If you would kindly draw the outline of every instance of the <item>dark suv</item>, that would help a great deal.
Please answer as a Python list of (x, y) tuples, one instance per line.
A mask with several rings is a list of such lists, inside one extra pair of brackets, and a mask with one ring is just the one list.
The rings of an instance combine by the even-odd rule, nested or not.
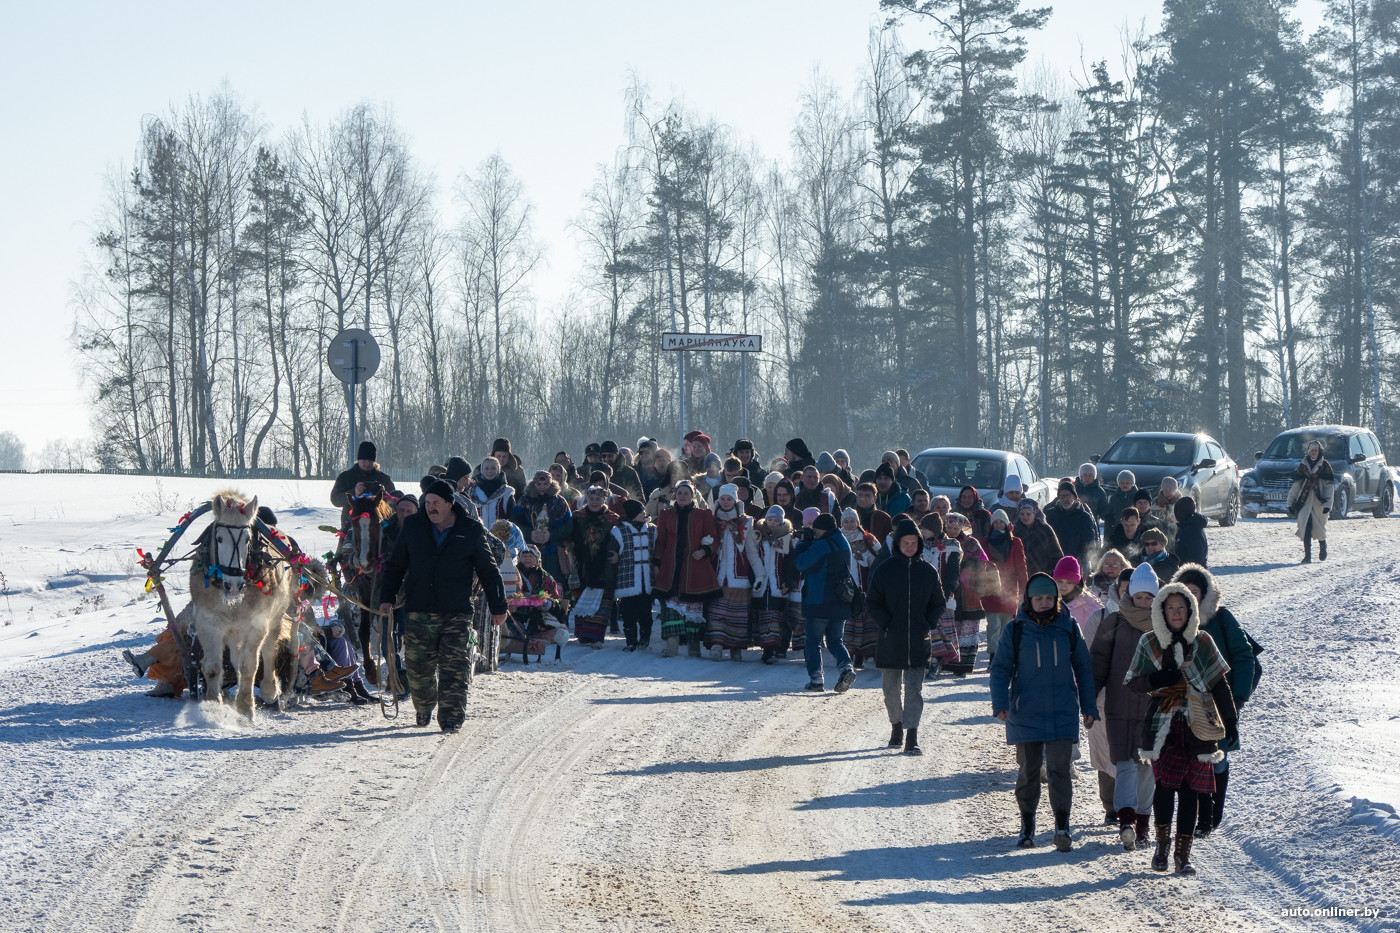
[(1332, 466), (1336, 480), (1332, 515), (1345, 518), (1352, 510), (1369, 509), (1377, 518), (1388, 515), (1395, 500), (1395, 481), (1374, 434), (1365, 428), (1334, 425), (1300, 427), (1278, 434), (1264, 451), (1256, 452), (1256, 466), (1245, 474), (1241, 483), (1245, 514), (1252, 515), (1267, 512), (1286, 512), (1294, 473), (1310, 442), (1315, 439), (1322, 443), (1324, 455)]

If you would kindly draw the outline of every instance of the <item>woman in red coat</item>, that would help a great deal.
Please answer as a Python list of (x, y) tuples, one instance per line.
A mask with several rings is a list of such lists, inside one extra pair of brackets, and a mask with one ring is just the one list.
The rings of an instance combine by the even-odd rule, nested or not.
[(992, 514), (991, 529), (983, 543), (986, 555), (999, 572), (1001, 581), (1001, 594), (993, 596), (984, 596), (981, 601), (987, 620), (987, 641), (989, 657), (993, 657), (1004, 626), (1012, 620), (1018, 611), (1029, 576), (1022, 541), (1011, 534), (1010, 519), (1004, 510), (998, 509)]
[(657, 523), (657, 537), (653, 560), (654, 596), (662, 602), (661, 635), (664, 641), (662, 657), (671, 657), (677, 653), (681, 636), (685, 636), (690, 656), (701, 657), (701, 640), (706, 629), (704, 602), (721, 594), (716, 572), (717, 530), (713, 513), (697, 504), (694, 485), (686, 480), (674, 485), (674, 505), (660, 511)]

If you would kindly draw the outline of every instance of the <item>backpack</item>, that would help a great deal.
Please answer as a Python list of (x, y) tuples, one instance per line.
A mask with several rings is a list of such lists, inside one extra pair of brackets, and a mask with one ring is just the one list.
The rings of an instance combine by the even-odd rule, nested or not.
[[(1017, 674), (1019, 663), (1019, 650), (1021, 642), (1023, 627), (1023, 620), (1018, 617), (1013, 621), (1012, 638), (1012, 666), (1010, 679), (1014, 680)], [(1080, 636), (1079, 627), (1077, 623), (1070, 630), (1070, 654), (1071, 662), (1074, 651), (1079, 646)]]

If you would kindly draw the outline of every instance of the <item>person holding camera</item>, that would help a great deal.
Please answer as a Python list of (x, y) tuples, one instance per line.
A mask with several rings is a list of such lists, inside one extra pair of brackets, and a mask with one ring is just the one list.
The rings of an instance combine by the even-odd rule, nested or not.
[(817, 692), (825, 690), (821, 652), (823, 640), (835, 660), (840, 672), (833, 690), (838, 693), (845, 693), (856, 678), (851, 657), (842, 641), (846, 619), (850, 611), (850, 602), (840, 599), (844, 581), (849, 578), (850, 548), (844, 536), (838, 533), (836, 518), (827, 512), (816, 517), (811, 526), (796, 532), (797, 541), (794, 547), (795, 564), (802, 577), (802, 608), (805, 633), (805, 655), (809, 677), (807, 690)]
[(349, 499), (352, 495), (357, 497), (365, 494), (372, 484), (377, 484), (390, 493), (397, 494), (397, 490), (390, 476), (381, 469), (377, 461), (377, 448), (370, 440), (360, 442), (357, 451), (357, 458), (354, 465), (337, 476), (330, 495), (331, 504), (342, 509), (342, 522), (344, 521)]

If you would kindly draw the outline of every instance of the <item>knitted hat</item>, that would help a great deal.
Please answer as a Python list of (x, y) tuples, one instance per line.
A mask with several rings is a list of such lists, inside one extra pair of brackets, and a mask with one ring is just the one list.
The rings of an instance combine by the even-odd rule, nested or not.
[(429, 467), (426, 474), (435, 477), (444, 477), (447, 471), (445, 466), (436, 464)]
[(960, 512), (950, 511), (944, 518), (945, 525), (948, 526), (970, 527), (970, 522), (968, 518)]
[(1196, 503), (1193, 497), (1184, 495), (1173, 504), (1174, 517), (1180, 522), (1196, 513)]
[(1156, 574), (1148, 563), (1142, 563), (1134, 570), (1129, 581), (1129, 596), (1143, 592), (1148, 593), (1155, 597), (1158, 593), (1160, 586)]
[(448, 460), (445, 478), (448, 482), (455, 484), (463, 477), (471, 474), (471, 465), (463, 458), (459, 456), (454, 456)]
[(1096, 479), (1098, 475), (1097, 467), (1095, 463), (1091, 462), (1085, 462), (1079, 466), (1078, 474), (1081, 476), (1087, 473), (1092, 477)]
[(614, 454), (618, 453), (618, 446), (616, 442), (612, 440), (605, 440), (600, 445), (600, 452), (605, 454), (610, 453)]
[(417, 497), (412, 494), (402, 494), (398, 500), (398, 505), (406, 501), (413, 503), (415, 507), (419, 505)]
[(888, 461), (882, 461), (874, 472), (877, 479), (882, 476), (893, 480), (895, 476), (893, 469)]
[(765, 518), (774, 518), (780, 520), (786, 519), (786, 511), (780, 506), (774, 505), (769, 507), (765, 513)]
[(859, 522), (859, 516), (855, 509), (849, 507), (844, 509), (841, 514), (841, 518), (842, 522), (846, 521), (849, 518)]
[(1052, 576), (1055, 581), (1064, 581), (1078, 584), (1082, 579), (1082, 570), (1079, 562), (1074, 556), (1066, 555), (1057, 562)]
[(694, 432), (693, 436), (689, 439), (693, 442), (702, 442), (708, 446), (712, 444), (711, 438), (706, 434), (699, 432)]
[(992, 513), (991, 520), (991, 524), (994, 525), (997, 521), (1001, 521), (1009, 527), (1012, 524), (1006, 511), (999, 508)]
[(1167, 542), (1167, 535), (1158, 528), (1150, 527), (1140, 535), (1139, 542), (1144, 545), (1155, 542), (1166, 548)]
[(781, 473), (774, 471), (766, 475), (764, 482), (765, 486), (781, 482), (784, 478)]
[(1125, 469), (1119, 472), (1117, 476), (1117, 482), (1120, 484), (1126, 480), (1129, 484), (1135, 484), (1136, 480), (1134, 473), (1130, 470)]
[(653, 438), (643, 436), (638, 439), (636, 447), (639, 452), (645, 449), (658, 447), (657, 441)]
[(420, 492), (426, 493), (427, 490), (438, 480), (439, 476), (434, 474), (427, 474), (420, 479)]
[(812, 459), (812, 455), (805, 441), (799, 437), (791, 439), (784, 444), (785, 449), (790, 451), (801, 459)]
[(1135, 495), (1133, 500), (1135, 503), (1139, 501), (1146, 501), (1151, 502), (1152, 497), (1150, 492), (1144, 488), (1140, 488)]
[(835, 531), (837, 527), (835, 518), (829, 513), (820, 513), (812, 523), (813, 529), (829, 532)]
[(816, 461), (816, 467), (820, 474), (824, 474), (835, 473), (839, 469), (832, 455), (828, 451), (823, 451), (819, 455)]
[(684, 435), (684, 440), (688, 442), (692, 441), (698, 437), (704, 436), (700, 430), (693, 430)]
[(802, 519), (804, 527), (813, 525), (816, 519), (820, 516), (821, 512), (817, 507), (808, 507), (802, 511)]
[(1069, 491), (1073, 494), (1075, 492), (1074, 481), (1070, 478), (1062, 478), (1059, 482), (1057, 488), (1057, 492)]
[(1012, 491), (1024, 491), (1020, 477), (1012, 473), (1006, 477), (1003, 483), (1002, 492), (1005, 493)]
[(425, 491), (425, 496), (432, 495), (437, 497), (450, 504), (454, 503), (454, 487), (445, 480), (435, 480)]
[(370, 441), (366, 440), (359, 443), (357, 451), (357, 460), (367, 460), (374, 461), (377, 457), (377, 450), (375, 444)]
[(1029, 599), (1036, 596), (1058, 596), (1058, 588), (1052, 578), (1042, 572), (1038, 572), (1030, 577), (1026, 587), (1026, 598)]
[(718, 492), (718, 497), (722, 497), (727, 495), (737, 500), (738, 496), (738, 489), (736, 485), (731, 483), (727, 483), (720, 486)]
[(644, 511), (644, 507), (642, 503), (633, 499), (627, 499), (623, 505), (623, 513), (626, 520), (633, 521)]
[(839, 459), (844, 460), (848, 465), (850, 462), (850, 457), (848, 452), (844, 449), (838, 449), (833, 452), (833, 459)]
[(1018, 512), (1028, 510), (1034, 513), (1038, 511), (1036, 502), (1029, 498), (1021, 500), (1018, 507)]

